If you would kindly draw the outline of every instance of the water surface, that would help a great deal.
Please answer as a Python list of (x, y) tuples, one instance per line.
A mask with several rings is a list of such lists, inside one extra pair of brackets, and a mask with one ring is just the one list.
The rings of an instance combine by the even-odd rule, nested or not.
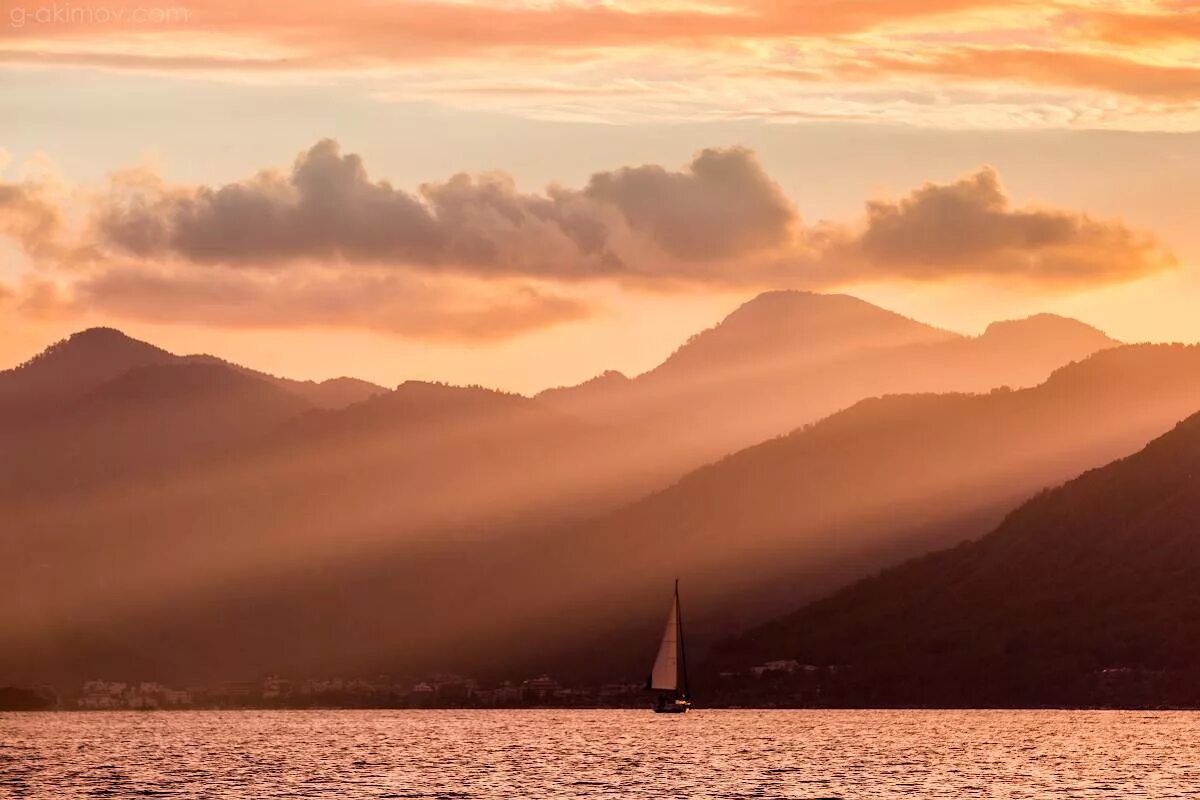
[(1200, 794), (1200, 712), (840, 711), (698, 711), (682, 716), (662, 716), (640, 711), (252, 711), (0, 713), (0, 797), (58, 800), (104, 797), (253, 798), (523, 798), (568, 797), (804, 798), (979, 797), (997, 798), (1190, 797)]

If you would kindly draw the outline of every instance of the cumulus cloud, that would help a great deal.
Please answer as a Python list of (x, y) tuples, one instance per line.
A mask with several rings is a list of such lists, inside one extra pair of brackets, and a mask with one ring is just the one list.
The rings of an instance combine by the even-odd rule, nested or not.
[(870, 201), (859, 220), (804, 226), (786, 195), (750, 151), (739, 148), (703, 150), (678, 170), (649, 164), (596, 173), (579, 189), (553, 185), (542, 192), (522, 192), (511, 177), (498, 173), (456, 176), (409, 191), (370, 177), (361, 159), (326, 139), (300, 155), (289, 172), (264, 171), (245, 180), (218, 186), (174, 186), (146, 169), (117, 173), (106, 192), (90, 195), (90, 221), (79, 240), (63, 241), (62, 211), (28, 186), (0, 183), (0, 228), (34, 256), (68, 253), (87, 257), (45, 258), (62, 292), (25, 303), (37, 309), (86, 308), (157, 321), (177, 319), (223, 325), (334, 325), (364, 327), (415, 336), (506, 336), (587, 316), (584, 283), (602, 281), (666, 290), (682, 284), (753, 288), (840, 288), (867, 281), (945, 281), (963, 277), (1020, 283), (1050, 289), (1129, 281), (1176, 265), (1171, 255), (1151, 237), (1115, 222), (1064, 209), (1014, 207), (990, 167), (949, 183), (924, 185), (897, 199)]
[(360, 156), (341, 153), (336, 141), (324, 140), (299, 156), (289, 175), (266, 171), (249, 180), (217, 187), (173, 188), (143, 175), (119, 178), (97, 214), (97, 230), (104, 241), (126, 253), (143, 257), (175, 256), (202, 263), (232, 263), (263, 267), (294, 260), (335, 260), (571, 279), (651, 271), (685, 277), (705, 262), (741, 257), (787, 244), (796, 215), (791, 204), (748, 149), (704, 150), (680, 171), (647, 165), (594, 175), (583, 191), (552, 187), (543, 194), (522, 194), (505, 175), (459, 176), (420, 187), (419, 196), (369, 178)]
[(98, 213), (97, 226), (103, 239), (128, 253), (144, 257), (174, 254), (199, 262), (246, 261), (268, 263), (300, 257), (424, 261), (440, 247), (437, 228), (426, 207), (414, 197), (383, 182), (370, 182), (358, 155), (341, 155), (335, 142), (324, 139), (299, 158), (289, 177), (268, 170), (247, 181), (216, 187), (172, 188), (152, 175), (138, 172), (119, 175)]
[(724, 150), (707, 149), (700, 153), (684, 171), (670, 171), (659, 166), (641, 166), (593, 175), (583, 195), (618, 208), (633, 229), (645, 233), (666, 252), (680, 259), (702, 260), (734, 258), (789, 243), (797, 220), (792, 204), (761, 167), (753, 153), (743, 147)]
[(98, 208), (96, 230), (101, 242), (125, 255), (262, 269), (298, 262), (409, 269), (427, 273), (566, 281), (605, 279), (646, 283), (658, 280), (757, 286), (784, 285), (822, 287), (869, 279), (941, 280), (956, 276), (982, 276), (1054, 284), (1122, 281), (1172, 266), (1172, 258), (1154, 240), (1121, 224), (1066, 210), (1014, 208), (990, 167), (948, 184), (928, 184), (897, 200), (868, 202), (862, 222), (804, 227), (790, 201), (749, 149), (705, 149), (679, 170), (647, 164), (594, 174), (581, 190), (552, 185), (543, 193), (521, 193), (512, 178), (502, 174), (459, 175), (411, 193), (370, 178), (361, 159), (326, 139), (299, 156), (290, 173), (264, 172), (248, 180), (217, 187), (174, 188), (145, 173), (122, 174)]
[(859, 232), (828, 247), (824, 260), (883, 278), (937, 280), (962, 274), (1013, 279), (1042, 283), (1098, 283), (1128, 281), (1174, 265), (1174, 259), (1150, 237), (1133, 231), (1118, 222), (1097, 221), (1084, 214), (1050, 209), (1013, 209), (995, 170), (986, 168), (949, 184), (927, 184), (899, 200), (868, 202), (866, 224)]

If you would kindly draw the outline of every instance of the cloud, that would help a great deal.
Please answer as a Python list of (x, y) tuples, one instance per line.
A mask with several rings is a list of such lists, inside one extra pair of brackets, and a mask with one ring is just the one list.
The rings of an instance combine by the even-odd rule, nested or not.
[(406, 274), (345, 274), (323, 270), (306, 270), (283, 274), (260, 274), (208, 269), (201, 271), (130, 266), (107, 269), (73, 283), (67, 292), (57, 291), (43, 284), (33, 285), (23, 305), (42, 316), (96, 312), (121, 318), (158, 323), (190, 323), (233, 328), (294, 328), (317, 327), (356, 328), (418, 338), (460, 340), (501, 339), (588, 317), (594, 310), (588, 302), (525, 285), (483, 286), (466, 282), (432, 284)]
[(149, 174), (119, 175), (96, 220), (103, 239), (128, 253), (144, 257), (174, 254), (199, 262), (255, 262), (261, 264), (297, 258), (343, 258), (347, 260), (400, 260), (426, 262), (442, 247), (436, 224), (419, 200), (382, 182), (370, 182), (358, 155), (341, 155), (335, 142), (324, 140), (299, 157), (289, 177), (266, 171), (247, 181), (217, 187), (173, 188)]
[(1200, 38), (1200, 14), (1191, 2), (1171, 4), (1163, 7), (1158, 13), (1098, 12), (1087, 15), (1079, 21), (1078, 26), (1091, 36), (1104, 41), (1125, 45), (1164, 44), (1193, 41)]
[(227, 61), (232, 67), (254, 69), (255, 65), (230, 54), (233, 43), (255, 42), (257, 51), (281, 54), (261, 61), (272, 70), (290, 58), (298, 69), (318, 65), (336, 67), (421, 62), (497, 54), (545, 57), (553, 53), (669, 46), (703, 48), (742, 39), (769, 40), (853, 34), (892, 24), (1007, 4), (1005, 0), (822, 0), (817, 9), (809, 2), (767, 2), (759, 0), (693, 2), (689, 7), (665, 7), (648, 4), (620, 6), (594, 3), (433, 2), (382, 3), (360, 0), (331, 4), (318, 0), (252, 4), (223, 0), (196, 0), (162, 8), (151, 18), (146, 7), (112, 0), (74, 0), (67, 12), (51, 13), (69, 4), (32, 1), (13, 10), (0, 28), (0, 37), (24, 46), (6, 51), (9, 59), (62, 55), (62, 47), (50, 46), (63, 39), (77, 49), (67, 57), (113, 66), (112, 47), (86, 47), (123, 39), (142, 45), (147, 34), (163, 36), (187, 34), (191, 42), (208, 42), (210, 46), (194, 56), (163, 52), (153, 54), (168, 69), (212, 69)]
[(583, 195), (618, 208), (635, 231), (644, 232), (668, 254), (681, 259), (705, 260), (734, 258), (789, 243), (797, 220), (795, 209), (777, 184), (766, 174), (752, 152), (741, 147), (724, 150), (707, 149), (700, 153), (684, 171), (672, 172), (658, 166), (642, 166), (593, 175)]
[(645, 165), (594, 175), (582, 191), (553, 186), (542, 194), (521, 194), (511, 178), (501, 174), (457, 175), (444, 182), (422, 185), (418, 196), (369, 178), (360, 156), (341, 153), (336, 141), (323, 140), (298, 157), (289, 175), (265, 171), (249, 180), (217, 187), (176, 188), (147, 175), (119, 176), (96, 216), (96, 230), (103, 241), (128, 255), (266, 267), (297, 260), (329, 260), (571, 280), (607, 276), (637, 277), (648, 274), (689, 277), (699, 264), (747, 256), (788, 243), (796, 220), (794, 208), (749, 150), (704, 150), (680, 171)]
[(0, 221), (39, 264), (45, 287), (20, 301), (32, 314), (93, 309), (120, 316), (238, 326), (358, 326), (412, 336), (504, 337), (585, 317), (592, 312), (587, 285), (602, 282), (663, 291), (682, 287), (836, 289), (866, 282), (940, 282), (964, 278), (1016, 283), (1047, 291), (1125, 282), (1177, 266), (1158, 241), (1115, 220), (1100, 220), (1069, 209), (1013, 207), (994, 170), (987, 168), (947, 184), (928, 183), (897, 199), (870, 201), (859, 220), (804, 225), (784, 192), (748, 149), (704, 149), (680, 169), (646, 164), (597, 173), (578, 189), (554, 185), (539, 193), (521, 192), (512, 178), (500, 173), (454, 176), (410, 192), (370, 178), (361, 158), (325, 139), (300, 155), (289, 172), (265, 170), (243, 181), (216, 186), (174, 186), (147, 169), (115, 173), (108, 191), (90, 194), (89, 223), (78, 240), (65, 240), (61, 210), (17, 184), (0, 184)]
[(1170, 267), (1174, 262), (1153, 240), (1114, 221), (1100, 221), (1071, 211), (1013, 208), (991, 168), (945, 185), (929, 184), (894, 202), (868, 202), (864, 222), (804, 227), (789, 199), (748, 149), (706, 149), (677, 171), (652, 164), (595, 173), (581, 190), (552, 185), (543, 193), (521, 193), (512, 178), (502, 174), (459, 175), (410, 193), (369, 177), (361, 159), (326, 139), (299, 156), (290, 174), (263, 172), (249, 180), (217, 187), (170, 188), (155, 176), (138, 173), (120, 175), (98, 210), (96, 229), (104, 245), (131, 256), (274, 270), (291, 263), (343, 263), (347, 268), (387, 266), (427, 273), (573, 282), (604, 279), (648, 285), (658, 281), (754, 286), (845, 284), (864, 277), (939, 281), (956, 275), (1010, 278), (1054, 284), (1121, 281)]
[(844, 75), (873, 75), (879, 77), (908, 74), (921, 74), (968, 81), (1014, 80), (1035, 85), (1061, 86), (1097, 90), (1151, 100), (1182, 102), (1200, 99), (1200, 69), (1190, 65), (1167, 65), (1146, 63), (1110, 54), (1019, 48), (1003, 49), (981, 48), (959, 48), (941, 52), (929, 57), (908, 59), (888, 56), (872, 57), (843, 68)]
[(924, 281), (969, 276), (1010, 279), (1043, 284), (1094, 284), (1126, 281), (1175, 266), (1175, 260), (1150, 237), (1135, 232), (1118, 222), (1095, 220), (1083, 214), (1051, 209), (1013, 209), (1002, 188), (996, 171), (988, 167), (950, 184), (927, 184), (899, 200), (868, 202), (866, 225), (850, 238), (834, 235), (823, 259), (869, 276)]
[[(355, 77), (369, 96), (493, 109), (537, 118), (607, 120), (874, 118), (928, 126), (1002, 124), (1011, 127), (1190, 127), (1197, 97), (1194, 60), (1186, 45), (1200, 36), (1200, 17), (1188, 2), (1145, 1), (1124, 7), (1106, 0), (1039, 3), (1024, 0), (693, 0), (689, 2), (638, 2), (447, 0), (248, 3), (231, 0), (197, 0), (153, 8), (123, 0), (28, 0), (0, 21), (0, 68), (85, 66), (94, 69), (199, 75), (218, 80), (340, 82)], [(994, 99), (986, 111), (942, 93), (943, 78), (978, 87)], [(903, 99), (915, 87), (938, 95), (939, 105), (914, 106)], [(857, 101), (855, 91), (894, 94), (877, 102)], [(1045, 118), (1046, 105), (1063, 112)]]
[(30, 181), (15, 183), (0, 181), (0, 235), (8, 236), (17, 241), (25, 251), (35, 258), (45, 258), (57, 251), (57, 244), (64, 231), (64, 218), (60, 207), (43, 184)]

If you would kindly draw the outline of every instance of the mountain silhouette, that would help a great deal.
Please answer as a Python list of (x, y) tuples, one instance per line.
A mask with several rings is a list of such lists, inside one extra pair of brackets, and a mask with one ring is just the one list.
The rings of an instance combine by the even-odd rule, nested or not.
[(642, 618), (648, 632), (657, 624), (638, 609), (654, 607), (664, 568), (688, 585), (690, 628), (699, 639), (774, 613), (914, 554), (984, 534), (1014, 505), (1042, 488), (1137, 449), (1200, 407), (1200, 347), (1137, 344), (1103, 351), (1057, 371), (1042, 385), (1022, 390), (999, 389), (983, 395), (900, 395), (866, 400), (806, 428), (747, 449), (687, 475), (671, 487), (572, 534), (553, 568), (540, 567), (553, 601), (541, 596), (530, 601), (549, 608), (573, 607), (571, 613), (591, 618), (595, 631), (612, 624), (610, 653), (631, 636), (628, 620)]
[(210, 458), (258, 436), (312, 408), (306, 400), (270, 382), (216, 363), (202, 363), (176, 359), (153, 366), (136, 366), (54, 410), (45, 411), (6, 435), (6, 446), (0, 454), (0, 498), (12, 503), (33, 501), (177, 469)]
[(160, 348), (132, 338), (113, 328), (92, 328), (75, 334), (55, 344), (20, 366), (0, 372), (0, 429), (60, 411), (88, 393), (136, 368), (194, 363), (220, 365), (275, 384), (319, 408), (338, 408), (360, 401), (387, 390), (355, 379), (341, 378), (318, 383), (279, 378), (205, 355), (178, 356)]
[(900, 346), (958, 339), (958, 335), (923, 324), (850, 296), (796, 291), (773, 291), (761, 294), (742, 305), (716, 326), (694, 336), (649, 374), (657, 378), (673, 375), (701, 374), (706, 375), (737, 365), (753, 371), (832, 359), (865, 347)]
[(0, 500), (14, 503), (42, 502), (82, 490), (95, 491), (100, 485), (115, 485), (154, 473), (162, 475), (196, 464), (267, 434), (279, 425), (309, 410), (354, 404), (387, 390), (362, 381), (341, 378), (320, 383), (279, 378), (206, 355), (178, 356), (109, 328), (94, 328), (71, 335), (19, 367), (0, 373), (0, 429), (7, 445), (0, 453)]
[(415, 383), (340, 411), (306, 411), (228, 461), (211, 463), (147, 497), (85, 497), (47, 519), (43, 511), (19, 527), (21, 537), (8, 545), (27, 565), (9, 587), (40, 622), (1, 637), (18, 642), (4, 671), (18, 681), (51, 669), (77, 676), (78, 664), (99, 672), (204, 680), (278, 669), (299, 674), (437, 668), (505, 676), (550, 667), (575, 676), (636, 675), (660, 625), (663, 586), (680, 576), (697, 654), (707, 642), (911, 556), (987, 533), (1011, 508), (1043, 487), (1135, 450), (1200, 406), (1200, 347), (1138, 345), (1106, 350), (1059, 370), (1040, 386), (978, 395), (901, 395), (867, 400), (805, 428), (722, 459), (623, 509), (589, 496), (591, 463), (582, 454), (601, 453), (611, 430), (582, 424), (526, 398), (483, 390)]
[[(717, 661), (726, 669), (777, 659), (795, 659), (811, 665), (839, 665), (840, 678), (824, 677), (826, 701), (850, 704), (923, 705), (1123, 705), (1127, 706), (1200, 705), (1200, 647), (1194, 634), (1200, 617), (1200, 417), (1195, 414), (1135, 454), (1090, 471), (1021, 505), (986, 537), (897, 566), (721, 645)], [(785, 681), (731, 681), (726, 691), (745, 700), (790, 689)]]
[(928, 326), (849, 296), (792, 291), (766, 292), (740, 307), (715, 327), (693, 337), (656, 368), (631, 380), (611, 372), (576, 387), (548, 390), (537, 397), (557, 409), (591, 421), (635, 426), (658, 443), (671, 471), (678, 472), (807, 424), (864, 398), (888, 394), (926, 392), (979, 392), (1003, 385), (1018, 387), (1039, 384), (1057, 367), (1118, 343), (1097, 330), (1076, 321), (1050, 315), (993, 324), (980, 337), (966, 337)]
[(343, 377), (333, 378), (318, 382), (310, 380), (302, 381), (279, 377), (239, 365), (208, 355), (191, 355), (181, 357), (187, 361), (222, 365), (272, 383), (304, 399), (315, 408), (324, 409), (340, 409), (371, 398), (387, 391), (384, 387), (357, 378)]
[(18, 422), (45, 411), (59, 408), (86, 392), (136, 367), (166, 364), (175, 360), (175, 356), (162, 349), (131, 338), (112, 328), (94, 328), (79, 332), (53, 345), (27, 362), (15, 368), (0, 372), (0, 424)]
[[(689, 375), (677, 416), (634, 403), (631, 415), (576, 413), (550, 395), (529, 398), (481, 388), (411, 382), (340, 408), (322, 408), (287, 382), (208, 357), (165, 356), (70, 392), (37, 414), (7, 463), (0, 458), (7, 525), (0, 534), (14, 574), (0, 595), (28, 612), (0, 626), (0, 676), (24, 682), (115, 675), (186, 681), (235, 678), (261, 671), (334, 672), (432, 668), (498, 674), (558, 667), (578, 675), (629, 670), (655, 632), (664, 572), (686, 581), (689, 623), (699, 645), (912, 555), (985, 532), (1013, 505), (1042, 487), (1137, 448), (1200, 406), (1200, 358), (1192, 348), (1112, 347), (1060, 370), (1036, 388), (982, 394), (863, 396), (878, 386), (969, 379), (990, 387), (988, 374), (1033, 381), (1054, 348), (1041, 340), (1061, 336), (1060, 355), (1102, 348), (1112, 342), (1086, 326), (1049, 315), (995, 326), (978, 338), (951, 335), (850, 298), (772, 292), (679, 350), (708, 349), (705, 359), (676, 354), (658, 378), (605, 374), (585, 387), (601, 404), (624, 387)], [(757, 431), (770, 431), (742, 451), (683, 475), (683, 469)], [(805, 428), (791, 425), (840, 397), (849, 407)], [(778, 373), (742, 367), (783, 359), (789, 366)]]

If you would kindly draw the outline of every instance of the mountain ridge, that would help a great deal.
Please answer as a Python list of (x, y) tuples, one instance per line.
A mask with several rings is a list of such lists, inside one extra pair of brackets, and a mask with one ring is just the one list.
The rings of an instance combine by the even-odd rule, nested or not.
[[(1200, 666), (1200, 647), (1192, 635), (1200, 615), (1200, 413), (1186, 419), (1133, 454), (1088, 471), (1017, 506), (987, 536), (901, 564), (722, 644), (716, 661), (724, 668), (772, 659), (793, 659), (817, 665), (839, 664), (848, 677), (828, 682), (824, 688), (846, 704), (931, 705), (1088, 705), (1197, 707), (1200, 697), (1193, 675)], [(787, 690), (787, 679), (759, 686), (726, 687), (732, 694)]]
[[(1200, 405), (1200, 367), (1195, 350), (1100, 350), (1075, 345), (1028, 359), (1036, 372), (1060, 355), (1088, 357), (1050, 388), (968, 394), (893, 394), (869, 400), (887, 343), (872, 341), (853, 356), (790, 374), (795, 393), (826, 392), (823, 378), (837, 377), (839, 388), (797, 412), (788, 405), (803, 394), (769, 393), (770, 381), (741, 383), (719, 372), (713, 404), (683, 408), (667, 428), (574, 416), (542, 398), (414, 381), (341, 409), (310, 408), (240, 439), (225, 454), (99, 492), (67, 483), (46, 507), (16, 509), (2, 545), (20, 567), (9, 591), (49, 621), (42, 630), (24, 631), (28, 666), (82, 663), (120, 671), (137, 662), (179, 679), (236, 678), (247, 671), (393, 670), (424, 665), (473, 672), (561, 667), (575, 674), (624, 668), (639, 631), (662, 623), (648, 618), (665, 564), (687, 581), (690, 618), (703, 640), (794, 606), (797, 600), (956, 538), (984, 533), (1006, 509), (1042, 485), (1134, 447)], [(938, 348), (927, 380), (939, 385), (949, 366), (982, 360), (965, 336), (944, 339), (919, 327), (914, 335), (939, 339), (898, 348), (910, 354), (897, 379), (920, 369), (926, 348)], [(737, 421), (773, 407), (782, 411), (757, 430), (770, 432), (734, 454), (708, 441), (712, 408)], [(819, 414), (847, 397), (843, 413)], [(600, 382), (621, 386), (627, 379), (611, 374)], [(1101, 376), (1083, 381), (1070, 375), (1091, 370)], [(989, 451), (996, 462), (973, 466)], [(100, 642), (89, 626), (107, 631)]]
[(688, 468), (822, 418), (865, 397), (902, 393), (986, 391), (1001, 385), (1020, 387), (1039, 384), (1055, 368), (1119, 344), (1099, 330), (1078, 321), (1047, 314), (991, 324), (980, 336), (969, 337), (935, 328), (848, 296), (786, 291), (765, 293), (740, 306), (717, 325), (694, 336), (657, 367), (633, 378), (619, 378), (612, 371), (579, 385), (548, 390), (535, 396), (560, 410), (594, 422), (640, 426), (646, 435), (687, 454), (674, 466)]
[(336, 378), (319, 382), (294, 380), (275, 376), (206, 354), (178, 355), (132, 337), (116, 328), (94, 327), (79, 331), (51, 345), (25, 362), (0, 372), (0, 427), (8, 422), (29, 420), (50, 411), (60, 409), (89, 392), (137, 367), (193, 362), (215, 364), (250, 375), (283, 388), (319, 407), (342, 407), (387, 390), (382, 387), (352, 378)]

